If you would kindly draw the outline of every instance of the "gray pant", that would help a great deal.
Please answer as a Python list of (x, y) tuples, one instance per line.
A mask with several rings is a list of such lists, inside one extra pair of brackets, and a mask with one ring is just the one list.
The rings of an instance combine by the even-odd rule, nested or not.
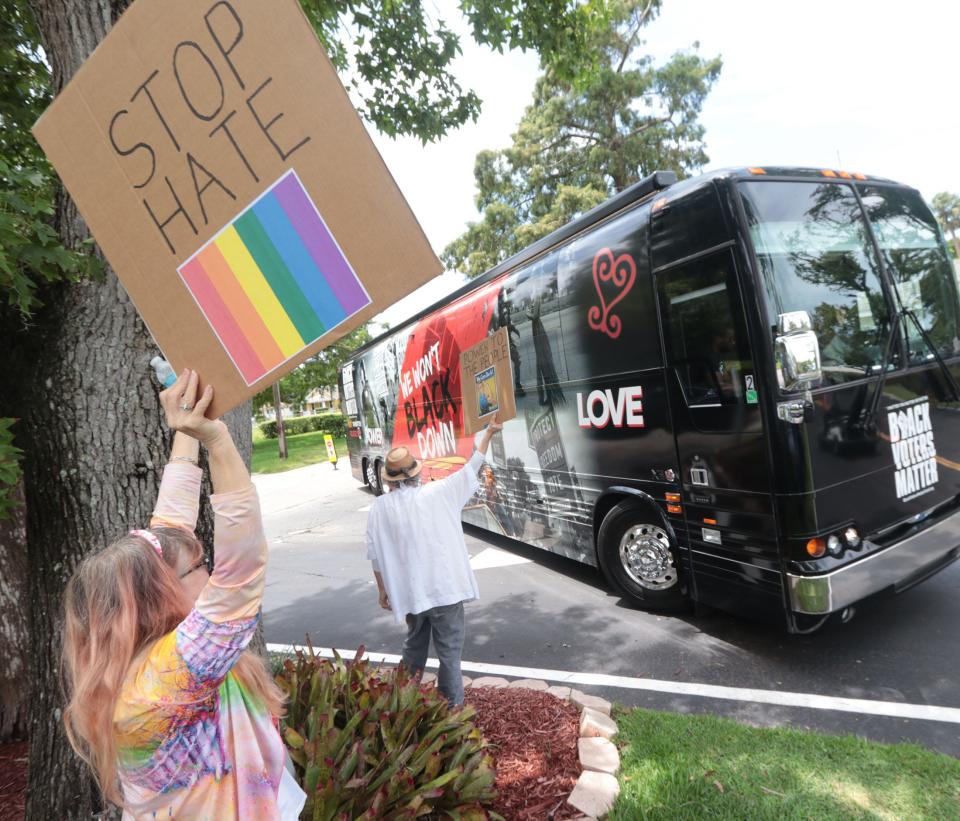
[(406, 619), (408, 631), (403, 647), (403, 664), (410, 671), (416, 673), (422, 672), (427, 659), (431, 633), (439, 660), (438, 689), (454, 706), (464, 702), (464, 694), (461, 667), (461, 658), (465, 635), (465, 627), (463, 602), (437, 607), (418, 614), (407, 614)]

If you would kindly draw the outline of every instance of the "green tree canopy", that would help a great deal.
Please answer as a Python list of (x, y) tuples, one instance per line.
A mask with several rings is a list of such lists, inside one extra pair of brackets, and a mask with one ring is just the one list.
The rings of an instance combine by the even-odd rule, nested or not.
[(91, 257), (64, 249), (52, 224), (55, 188), (51, 170), (29, 130), (50, 101), (50, 76), (40, 48), (38, 33), (23, 0), (0, 0), (0, 15), (4, 21), (0, 29), (0, 305), (0, 319), (7, 313), (13, 326), (25, 322), (40, 304), (38, 288), (41, 284), (79, 276), (97, 269)]
[[(357, 348), (367, 343), (372, 338), (368, 324), (364, 324), (307, 360), (280, 380), (280, 393), (283, 402), (295, 406), (303, 405), (306, 397), (315, 389), (336, 387), (338, 380), (338, 369), (343, 360)], [(259, 413), (261, 408), (273, 405), (272, 386), (259, 392), (254, 398), (253, 403), (254, 411)]]
[[(432, 19), (421, 0), (300, 0), (333, 62), (360, 105), (360, 113), (381, 132), (392, 136), (413, 135), (428, 143), (450, 130), (478, 117), (482, 100), (471, 90), (464, 90), (451, 71), (452, 62), (461, 52), (460, 39), (441, 18)], [(459, 8), (469, 24), (474, 41), (502, 52), (507, 49), (536, 50), (543, 66), (570, 80), (590, 69), (588, 40), (605, 19), (607, 0), (536, 0), (529, 2), (518, 0), (459, 0)]]
[(952, 253), (956, 258), (960, 259), (960, 238), (957, 237), (960, 230), (960, 195), (947, 192), (940, 192), (933, 197), (931, 204), (934, 212), (944, 231), (953, 240), (950, 246)]
[(586, 45), (595, 69), (572, 80), (547, 69), (537, 82), (532, 101), (521, 120), (509, 149), (482, 152), (476, 157), (477, 205), (483, 217), (443, 251), (445, 265), (474, 277), (611, 195), (658, 169), (670, 169), (682, 175), (707, 163), (699, 115), (705, 99), (720, 74), (721, 58), (702, 58), (694, 49), (677, 54), (658, 67), (648, 55), (641, 54), (641, 31), (658, 13), (662, 0), (615, 0), (608, 7), (604, 26), (591, 29)]

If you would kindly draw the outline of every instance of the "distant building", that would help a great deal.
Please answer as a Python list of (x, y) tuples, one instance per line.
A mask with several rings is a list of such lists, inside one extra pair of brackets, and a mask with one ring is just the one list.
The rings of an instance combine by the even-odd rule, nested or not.
[[(266, 419), (271, 420), (275, 418), (275, 412), (273, 404), (269, 403), (260, 407), (260, 415)], [(283, 418), (291, 418), (297, 415), (293, 407), (285, 402), (281, 402), (281, 414)]]
[(340, 408), (340, 400), (338, 388), (335, 386), (327, 386), (313, 389), (305, 398), (304, 403), (304, 414), (309, 415), (324, 413), (339, 412)]

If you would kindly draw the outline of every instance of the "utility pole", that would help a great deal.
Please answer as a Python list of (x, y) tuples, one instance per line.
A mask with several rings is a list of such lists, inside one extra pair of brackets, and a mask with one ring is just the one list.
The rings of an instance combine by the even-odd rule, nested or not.
[(288, 454), (286, 445), (284, 425), (281, 408), (281, 401), (279, 380), (272, 385), (274, 404), (278, 435), (279, 455), (279, 459), (286, 459)]

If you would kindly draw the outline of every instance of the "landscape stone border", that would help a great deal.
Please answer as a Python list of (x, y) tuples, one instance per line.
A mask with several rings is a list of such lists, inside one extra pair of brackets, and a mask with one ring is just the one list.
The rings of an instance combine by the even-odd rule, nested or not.
[[(611, 715), (611, 705), (609, 701), (566, 686), (550, 686), (544, 680), (530, 679), (508, 680), (501, 677), (485, 676), (474, 679), (463, 676), (464, 687), (522, 688), (545, 692), (571, 703), (581, 710), (578, 752), (582, 772), (567, 802), (589, 819), (604, 819), (609, 812), (619, 794), (619, 783), (616, 776), (620, 768), (619, 751), (610, 739), (617, 733), (617, 726)], [(436, 673), (423, 673), (422, 683), (436, 683)]]

